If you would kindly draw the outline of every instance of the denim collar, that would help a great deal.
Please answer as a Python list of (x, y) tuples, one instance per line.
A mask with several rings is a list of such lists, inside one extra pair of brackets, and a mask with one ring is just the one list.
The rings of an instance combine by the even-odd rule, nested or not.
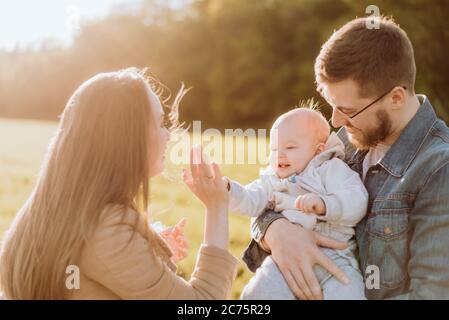
[(434, 110), (427, 97), (423, 95), (418, 95), (418, 97), (422, 102), (416, 114), (406, 126), (401, 134), (380, 162), (380, 165), (392, 175), (396, 177), (402, 177), (407, 169), (418, 153), (424, 143), (425, 139), (429, 133), (434, 124), (437, 120)]
[[(406, 126), (400, 136), (391, 147), (383, 158), (379, 163), (388, 173), (396, 177), (402, 177), (407, 169), (414, 159), (422, 146), (426, 138), (437, 119), (436, 115), (430, 102), (425, 95), (418, 95), (421, 104), (416, 114), (415, 115)], [(368, 152), (367, 150), (356, 150), (350, 160), (349, 158), (349, 163), (361, 163)], [(346, 130), (342, 129), (338, 136), (346, 136)]]

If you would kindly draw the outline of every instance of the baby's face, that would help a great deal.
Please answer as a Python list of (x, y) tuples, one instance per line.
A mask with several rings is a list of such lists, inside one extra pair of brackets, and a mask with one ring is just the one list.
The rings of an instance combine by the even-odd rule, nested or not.
[(313, 128), (304, 121), (300, 121), (294, 118), (289, 118), (275, 122), (270, 132), (270, 165), (279, 178), (286, 178), (295, 173), (299, 173), (303, 171), (311, 160), (317, 153), (317, 140)]

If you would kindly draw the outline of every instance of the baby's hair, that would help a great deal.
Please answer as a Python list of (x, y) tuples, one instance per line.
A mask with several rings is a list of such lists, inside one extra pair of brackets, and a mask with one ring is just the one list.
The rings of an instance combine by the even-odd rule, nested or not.
[(300, 100), (299, 103), (295, 108), (304, 108), (309, 109), (315, 111), (319, 111), (317, 112), (321, 113), (319, 110), (319, 103), (314, 100), (314, 98), (309, 98), (311, 99), (304, 100)]
[(331, 129), (329, 123), (319, 109), (319, 103), (312, 98), (305, 100), (300, 100), (299, 104), (293, 109), (284, 114), (286, 116), (295, 114), (300, 110), (305, 111), (314, 117), (312, 118), (315, 123), (319, 128), (317, 134), (319, 142), (325, 143), (330, 135)]

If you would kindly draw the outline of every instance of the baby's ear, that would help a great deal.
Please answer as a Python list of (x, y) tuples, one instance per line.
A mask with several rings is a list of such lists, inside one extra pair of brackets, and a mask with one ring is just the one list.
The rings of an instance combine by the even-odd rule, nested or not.
[(325, 149), (325, 143), (319, 143), (317, 146), (316, 150), (315, 155), (317, 155), (324, 151)]

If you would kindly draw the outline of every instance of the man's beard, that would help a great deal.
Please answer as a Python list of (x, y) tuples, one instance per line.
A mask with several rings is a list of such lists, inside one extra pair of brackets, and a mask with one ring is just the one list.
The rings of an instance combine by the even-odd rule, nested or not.
[(390, 133), (392, 126), (392, 122), (388, 114), (385, 110), (379, 110), (376, 114), (377, 124), (376, 122), (376, 127), (363, 131), (355, 127), (349, 127), (355, 129), (359, 133), (360, 137), (354, 137), (354, 135), (350, 135), (350, 142), (357, 148), (363, 150), (369, 150), (367, 149), (377, 146), (381, 142), (385, 140)]

